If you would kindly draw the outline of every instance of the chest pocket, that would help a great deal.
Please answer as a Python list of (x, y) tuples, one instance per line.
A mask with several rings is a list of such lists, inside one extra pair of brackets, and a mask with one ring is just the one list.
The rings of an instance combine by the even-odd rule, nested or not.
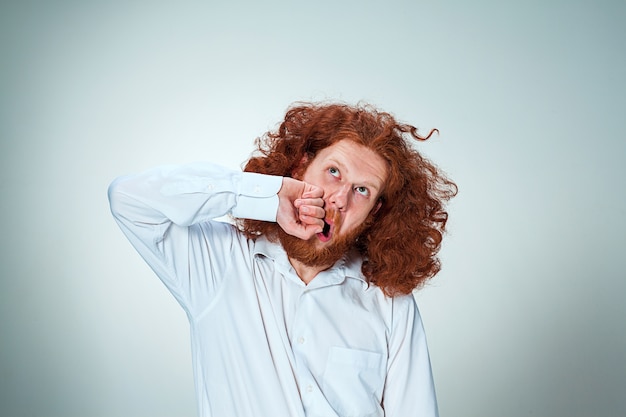
[(323, 390), (327, 400), (340, 417), (375, 417), (385, 415), (381, 406), (382, 393), (384, 382), (384, 368), (383, 355), (379, 353), (338, 347), (331, 347), (323, 378)]

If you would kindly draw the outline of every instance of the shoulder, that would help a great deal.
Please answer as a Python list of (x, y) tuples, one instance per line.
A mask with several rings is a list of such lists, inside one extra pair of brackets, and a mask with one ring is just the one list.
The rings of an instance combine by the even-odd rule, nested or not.
[(383, 294), (382, 290), (376, 286), (372, 288), (379, 292), (379, 298), (384, 306), (384, 314), (388, 329), (392, 332), (408, 327), (413, 327), (414, 324), (421, 322), (420, 313), (413, 294), (401, 295), (390, 297)]

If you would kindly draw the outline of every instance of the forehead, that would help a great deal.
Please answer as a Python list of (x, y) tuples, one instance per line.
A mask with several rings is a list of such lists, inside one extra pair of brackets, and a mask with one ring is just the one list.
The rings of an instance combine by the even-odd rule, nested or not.
[(336, 163), (342, 172), (342, 176), (347, 177), (351, 182), (367, 184), (380, 191), (387, 178), (387, 164), (385, 160), (374, 151), (365, 146), (348, 139), (343, 139), (321, 150), (312, 161), (313, 164), (328, 164)]

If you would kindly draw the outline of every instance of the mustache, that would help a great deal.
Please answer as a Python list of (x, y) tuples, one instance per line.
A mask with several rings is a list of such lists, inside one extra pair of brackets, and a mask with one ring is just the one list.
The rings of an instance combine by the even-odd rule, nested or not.
[[(335, 230), (340, 226), (341, 222), (341, 216), (339, 211), (333, 208), (330, 208), (326, 210), (325, 216), (323, 220), (324, 224), (324, 229), (323, 233), (326, 235), (329, 232), (331, 223), (334, 225)], [(330, 224), (327, 220), (331, 222)]]
[(328, 209), (325, 214), (326, 214), (324, 219), (323, 220), (324, 225), (323, 226), (322, 234), (326, 237), (328, 237), (330, 233), (331, 227), (329, 221), (336, 226), (335, 227), (335, 231), (337, 227), (337, 221), (338, 223), (340, 217), (338, 211), (334, 209)]

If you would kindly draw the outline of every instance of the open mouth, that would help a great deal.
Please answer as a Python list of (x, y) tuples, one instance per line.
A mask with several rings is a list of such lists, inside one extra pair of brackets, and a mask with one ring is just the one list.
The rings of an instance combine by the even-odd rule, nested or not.
[(323, 219), (324, 223), (322, 231), (322, 232), (318, 233), (318, 238), (323, 242), (327, 242), (331, 240), (334, 232), (335, 227), (335, 223), (333, 218), (332, 217), (330, 218)]
[(323, 242), (327, 242), (331, 240), (340, 222), (339, 212), (335, 210), (331, 209), (326, 211), (326, 218), (322, 220), (324, 221), (322, 232), (317, 234), (318, 238)]
[(324, 220), (324, 224), (322, 232), (323, 236), (327, 238), (329, 237), (330, 229), (330, 224), (325, 221)]

